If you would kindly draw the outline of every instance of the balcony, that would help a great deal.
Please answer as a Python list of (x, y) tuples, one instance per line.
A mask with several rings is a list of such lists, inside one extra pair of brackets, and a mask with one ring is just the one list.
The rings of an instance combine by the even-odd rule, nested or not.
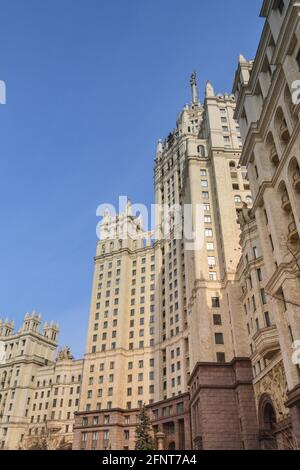
[(271, 150), (270, 155), (270, 159), (271, 163), (277, 167), (279, 164), (279, 159), (277, 151), (275, 145), (274, 145)]
[(300, 174), (299, 169), (293, 176), (294, 184), (293, 182), (293, 187), (295, 191), (300, 192)]
[(291, 243), (295, 243), (299, 241), (299, 235), (297, 227), (295, 223), (296, 222), (292, 222), (289, 226), (288, 228), (289, 232), (288, 238)]
[(291, 202), (290, 202), (288, 194), (284, 194), (282, 197), (282, 209), (287, 212), (291, 212)]
[(280, 127), (280, 137), (283, 142), (288, 142), (290, 138), (290, 136), (288, 128), (286, 123), (284, 119)]
[(272, 326), (261, 330), (254, 336), (254, 341), (256, 352), (264, 358), (269, 360), (277, 353), (280, 348), (278, 334), (276, 326)]

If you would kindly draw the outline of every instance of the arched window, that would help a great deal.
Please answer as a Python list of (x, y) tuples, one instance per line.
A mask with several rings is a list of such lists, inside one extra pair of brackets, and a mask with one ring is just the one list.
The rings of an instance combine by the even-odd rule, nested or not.
[(269, 132), (269, 133), (266, 140), (266, 148), (269, 155), (270, 161), (274, 167), (278, 167), (280, 161), (279, 158), (272, 132)]
[(240, 196), (236, 195), (234, 199), (235, 201), (235, 203), (239, 204), (240, 202), (241, 204), (242, 200)]
[(285, 117), (281, 107), (279, 107), (276, 113), (274, 122), (278, 137), (282, 144), (283, 148), (285, 148), (287, 144), (290, 139), (290, 135)]
[(288, 173), (289, 179), (293, 186), (293, 188), (298, 194), (300, 191), (300, 170), (298, 162), (298, 161), (295, 157), (289, 162)]

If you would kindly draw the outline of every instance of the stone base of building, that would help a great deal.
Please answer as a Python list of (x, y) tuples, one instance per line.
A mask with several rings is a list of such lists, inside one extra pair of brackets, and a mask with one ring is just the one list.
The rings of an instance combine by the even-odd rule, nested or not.
[[(116, 409), (76, 413), (75, 418), (73, 450), (135, 450), (135, 435), (136, 425), (140, 410), (138, 409), (128, 410)], [(147, 408), (152, 424), (156, 449), (179, 450), (191, 450), (191, 434), (189, 400), (189, 393), (147, 406)]]
[(250, 359), (237, 358), (230, 363), (222, 364), (198, 363), (191, 376), (190, 383), (190, 408), (192, 428), (192, 444), (194, 449), (203, 450), (239, 450), (243, 449), (250, 450), (259, 448), (258, 435), (258, 424), (253, 385), (252, 367)]
[[(252, 369), (250, 359), (235, 359), (231, 364), (197, 364), (190, 380), (190, 393), (159, 402), (148, 406), (148, 412), (151, 419), (157, 449), (174, 450), (226, 450), (255, 449), (259, 448), (257, 416), (252, 381)], [(135, 431), (139, 410), (128, 410), (114, 409), (98, 411), (77, 413), (75, 419), (73, 448), (77, 450), (135, 450)]]
[(286, 405), (290, 410), (290, 415), (292, 427), (292, 431), (293, 437), (295, 441), (295, 447), (300, 448), (300, 384), (288, 393), (288, 401)]

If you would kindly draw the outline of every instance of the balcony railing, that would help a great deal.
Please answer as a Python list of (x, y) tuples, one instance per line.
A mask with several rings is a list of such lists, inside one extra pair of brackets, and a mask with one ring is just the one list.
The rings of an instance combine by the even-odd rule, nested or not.
[(286, 212), (290, 212), (291, 210), (291, 202), (290, 202), (288, 194), (284, 194), (282, 197), (282, 209), (286, 211)]
[(298, 169), (293, 176), (293, 180), (294, 180), (293, 186), (294, 190), (297, 190), (295, 191), (300, 192), (300, 172)]
[(288, 237), (290, 242), (295, 242), (299, 241), (299, 235), (297, 227), (295, 222), (291, 222), (288, 228), (289, 232), (289, 236)]
[(279, 164), (279, 160), (278, 153), (276, 149), (275, 145), (274, 145), (271, 150), (270, 155), (270, 159), (271, 163), (275, 165), (277, 167)]
[(254, 337), (254, 342), (257, 353), (266, 359), (270, 359), (277, 353), (280, 348), (277, 328), (274, 326), (273, 326), (260, 330)]

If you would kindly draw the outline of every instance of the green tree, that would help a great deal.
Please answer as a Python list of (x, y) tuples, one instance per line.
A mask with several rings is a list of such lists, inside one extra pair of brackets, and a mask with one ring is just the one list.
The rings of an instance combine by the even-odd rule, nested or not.
[(139, 421), (136, 428), (136, 444), (135, 449), (139, 451), (147, 451), (154, 450), (154, 441), (152, 435), (152, 428), (148, 414), (145, 405), (142, 406), (139, 417)]

